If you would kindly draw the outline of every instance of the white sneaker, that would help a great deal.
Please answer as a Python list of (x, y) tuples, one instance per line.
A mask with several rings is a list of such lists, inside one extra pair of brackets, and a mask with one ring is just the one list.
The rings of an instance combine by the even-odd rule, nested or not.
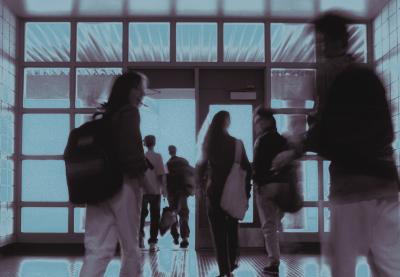
[(149, 251), (151, 252), (155, 252), (159, 251), (159, 249), (156, 243), (150, 243)]

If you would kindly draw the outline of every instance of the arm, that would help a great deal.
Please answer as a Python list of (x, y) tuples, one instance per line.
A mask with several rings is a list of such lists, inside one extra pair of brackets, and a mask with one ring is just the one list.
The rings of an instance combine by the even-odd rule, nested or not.
[(132, 107), (123, 108), (123, 109), (113, 122), (114, 136), (117, 156), (122, 169), (123, 173), (131, 177), (136, 177), (144, 175), (144, 173), (147, 167), (146, 165), (144, 152), (142, 144), (142, 139), (140, 131), (140, 116), (138, 110)]
[(242, 152), (241, 167), (247, 172), (246, 177), (246, 189), (247, 197), (250, 198), (251, 184), (252, 169), (245, 150), (243, 143), (241, 141)]

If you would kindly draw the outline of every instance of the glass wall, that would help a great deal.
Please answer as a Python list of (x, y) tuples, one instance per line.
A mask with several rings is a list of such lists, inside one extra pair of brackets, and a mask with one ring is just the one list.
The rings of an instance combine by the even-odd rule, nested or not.
[[(84, 207), (74, 207), (68, 203), (62, 157), (69, 131), (89, 119), (95, 108), (107, 98), (113, 79), (125, 69), (145, 64), (149, 68), (161, 65), (177, 69), (182, 63), (192, 69), (205, 64), (234, 67), (238, 65), (265, 67), (266, 105), (277, 112), (278, 131), (288, 136), (301, 134), (307, 129), (306, 116), (313, 108), (319, 65), (313, 28), (309, 24), (277, 22), (121, 22), (26, 22), (24, 26), (25, 38), (24, 52), (22, 113), (18, 128), (22, 134), (20, 176), (21, 205), (18, 229), (23, 233), (80, 233), (84, 231)], [(311, 153), (300, 163), (301, 183), (307, 207), (297, 214), (284, 217), (283, 227), (286, 232), (314, 233), (323, 232), (326, 212), (323, 207), (327, 202), (328, 181), (327, 164)], [(183, 99), (179, 100), (146, 98), (147, 107), (156, 110), (157, 116), (144, 108), (141, 112), (143, 118), (142, 129), (144, 134), (156, 132), (161, 137), (159, 147), (164, 159), (169, 159), (165, 148), (170, 144), (174, 144), (174, 138), (161, 130), (167, 126), (176, 135), (180, 135), (171, 118), (196, 120), (194, 100)], [(1, 69), (3, 73), (0, 85), (7, 88), (8, 93), (2, 95), (1, 129), (1, 135), (8, 134), (12, 138), (14, 115), (11, 110), (15, 85), (10, 81), (15, 74), (15, 67), (7, 58), (2, 58)], [(1, 137), (1, 182), (0, 187), (1, 203), (13, 202), (12, 183), (14, 163), (9, 157), (13, 152), (12, 143)], [(240, 124), (231, 130), (244, 140), (248, 156), (252, 159), (251, 105), (243, 106), (236, 121)], [(361, 62), (367, 62), (366, 43), (366, 25), (357, 24), (349, 26), (353, 46), (351, 50)], [(196, 154), (191, 137), (180, 143), (192, 164), (196, 161)], [(53, 223), (36, 228), (32, 219), (39, 218)], [(249, 210), (245, 222), (255, 222), (254, 211)], [(7, 219), (12, 221), (13, 213), (1, 205)], [(175, 111), (185, 112), (187, 119), (173, 115)], [(12, 40), (9, 36), (8, 46), (12, 48)], [(185, 125), (185, 129), (195, 127)]]

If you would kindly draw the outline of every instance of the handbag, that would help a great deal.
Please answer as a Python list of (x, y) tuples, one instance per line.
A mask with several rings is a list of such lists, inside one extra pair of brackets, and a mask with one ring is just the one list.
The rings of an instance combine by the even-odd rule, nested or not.
[(177, 215), (176, 211), (175, 211), (169, 207), (164, 207), (166, 208), (163, 208), (162, 214), (159, 226), (159, 231), (162, 237), (171, 227), (173, 227), (171, 226), (177, 222)]
[(225, 183), (220, 203), (221, 208), (229, 215), (234, 218), (242, 220), (243, 219), (248, 208), (248, 200), (246, 192), (246, 178), (247, 172), (243, 170), (240, 163), (242, 155), (242, 143), (240, 140), (236, 140), (235, 149), (235, 156), (233, 165)]
[(280, 183), (278, 191), (276, 195), (275, 200), (279, 208), (282, 212), (295, 213), (302, 209), (304, 205), (303, 195), (300, 192), (298, 177), (298, 172), (299, 167), (297, 161), (287, 166), (284, 170), (285, 173), (289, 178), (288, 182)]

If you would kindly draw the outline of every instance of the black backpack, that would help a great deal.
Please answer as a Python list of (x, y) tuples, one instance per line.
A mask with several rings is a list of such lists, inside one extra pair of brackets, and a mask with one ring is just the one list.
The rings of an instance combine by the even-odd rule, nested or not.
[(79, 127), (72, 130), (69, 136), (67, 145), (64, 152), (64, 158), (66, 169), (67, 182), (70, 202), (74, 204), (97, 204), (112, 197), (121, 189), (123, 181), (123, 175), (116, 157), (112, 135), (111, 124), (111, 118), (103, 115), (101, 118), (86, 123)]

